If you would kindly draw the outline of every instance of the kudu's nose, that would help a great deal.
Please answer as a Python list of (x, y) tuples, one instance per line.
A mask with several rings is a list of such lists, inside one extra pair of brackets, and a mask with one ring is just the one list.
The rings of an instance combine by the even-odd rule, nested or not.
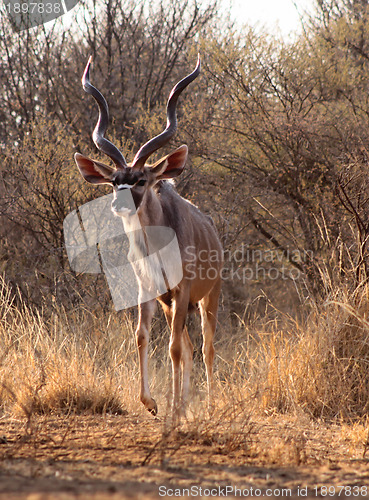
[(112, 202), (112, 207), (113, 209), (118, 211), (124, 208), (130, 208), (130, 200), (128, 194), (129, 192), (127, 188), (122, 188), (116, 193), (116, 197)]

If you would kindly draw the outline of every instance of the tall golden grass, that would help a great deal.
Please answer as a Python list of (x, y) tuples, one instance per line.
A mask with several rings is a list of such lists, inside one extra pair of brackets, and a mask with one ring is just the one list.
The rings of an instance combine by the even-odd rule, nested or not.
[[(288, 318), (283, 327), (266, 322), (258, 327), (242, 324), (231, 333), (227, 325), (219, 325), (216, 338), (216, 375), (217, 385), (215, 409), (220, 415), (232, 408), (260, 410), (269, 414), (274, 412), (298, 414), (302, 412), (312, 418), (331, 418), (351, 419), (367, 416), (369, 412), (369, 320), (369, 288), (363, 285), (352, 293), (339, 289), (321, 304), (312, 308), (304, 322)], [(0, 279), (0, 408), (4, 414), (63, 413), (77, 413), (87, 411), (95, 413), (111, 412), (116, 413), (144, 411), (138, 400), (138, 371), (134, 332), (134, 320), (125, 313), (112, 313), (100, 318), (85, 310), (67, 312), (60, 307), (47, 319), (42, 313), (33, 311), (11, 292), (4, 279)], [(159, 403), (159, 409), (167, 408), (170, 397), (170, 364), (164, 330), (154, 325), (153, 336), (157, 337), (151, 349), (150, 367), (153, 392)], [(195, 370), (192, 399), (189, 414), (198, 414), (200, 404), (205, 409), (205, 378), (201, 359), (198, 355), (195, 359)]]
[(60, 309), (52, 314), (51, 319), (46, 320), (41, 313), (31, 311), (22, 301), (20, 297), (12, 297), (9, 289), (3, 279), (0, 282), (0, 401), (3, 411), (30, 414), (34, 412), (42, 413), (57, 412), (80, 412), (86, 410), (94, 412), (110, 411), (119, 413), (125, 410), (123, 401), (131, 401), (130, 393), (131, 385), (126, 383), (135, 369), (131, 361), (134, 348), (131, 326), (126, 317), (104, 318), (104, 333), (98, 319), (85, 311), (80, 311), (67, 315), (64, 310)]

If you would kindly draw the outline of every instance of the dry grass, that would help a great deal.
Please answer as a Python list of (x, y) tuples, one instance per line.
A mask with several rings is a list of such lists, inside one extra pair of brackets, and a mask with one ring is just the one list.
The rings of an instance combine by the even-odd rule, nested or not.
[[(341, 290), (319, 307), (314, 309), (303, 324), (289, 318), (284, 328), (264, 324), (256, 329), (243, 324), (232, 336), (220, 324), (218, 333), (216, 373), (218, 394), (213, 415), (208, 423), (205, 406), (205, 379), (201, 362), (195, 363), (195, 380), (192, 401), (188, 414), (188, 424), (203, 413), (204, 419), (196, 429), (198, 439), (226, 441), (228, 448), (233, 440), (237, 443), (250, 433), (247, 424), (250, 412), (260, 411), (267, 414), (282, 413), (305, 415), (309, 418), (339, 418), (346, 421), (367, 417), (369, 396), (368, 348), (369, 326), (367, 319), (369, 292), (365, 287), (350, 295)], [(118, 413), (143, 411), (138, 400), (138, 375), (133, 320), (126, 315), (113, 313), (100, 319), (85, 311), (67, 313), (60, 308), (47, 322), (39, 313), (33, 312), (18, 299), (16, 304), (5, 282), (0, 280), (0, 347), (1, 351), (0, 376), (0, 404), (4, 414), (23, 414), (29, 419), (33, 413), (48, 414), (52, 413), (65, 414), (86, 412), (97, 413)], [(153, 343), (150, 366), (153, 391), (161, 409), (169, 407), (170, 367), (165, 342), (160, 338)], [(220, 437), (210, 433), (209, 423), (215, 419), (230, 423), (230, 429)], [(194, 436), (194, 429), (190, 426), (186, 436)]]
[[(106, 412), (120, 413), (126, 411), (123, 401), (130, 401), (131, 385), (122, 385), (131, 375), (132, 364), (131, 355), (134, 351), (133, 338), (129, 323), (125, 317), (114, 319), (114, 326), (108, 317), (107, 338), (102, 336), (98, 320), (85, 312), (81, 312), (68, 317), (62, 309), (49, 320), (45, 321), (41, 314), (32, 312), (17, 296), (17, 307), (3, 279), (0, 283), (0, 348), (1, 352), (0, 375), (0, 403), (4, 412), (23, 413), (28, 417), (33, 413), (66, 413), (88, 411), (99, 413)], [(119, 329), (119, 339), (116, 337)], [(93, 327), (91, 334), (91, 322)]]
[(346, 420), (367, 416), (369, 409), (369, 374), (368, 370), (369, 358), (369, 323), (367, 319), (369, 307), (369, 289), (365, 287), (350, 294), (341, 289), (319, 306), (314, 308), (305, 322), (301, 324), (291, 318), (285, 331), (276, 330), (258, 335), (254, 340), (255, 347), (249, 356), (250, 372), (248, 383), (257, 392), (262, 407), (269, 411), (283, 412), (304, 413), (314, 418), (338, 418)]

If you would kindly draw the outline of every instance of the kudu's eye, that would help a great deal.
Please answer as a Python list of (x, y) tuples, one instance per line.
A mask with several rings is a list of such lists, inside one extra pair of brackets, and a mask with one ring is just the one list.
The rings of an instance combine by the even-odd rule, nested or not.
[(147, 180), (143, 179), (139, 181), (135, 184), (138, 186), (144, 186), (146, 182), (146, 181)]

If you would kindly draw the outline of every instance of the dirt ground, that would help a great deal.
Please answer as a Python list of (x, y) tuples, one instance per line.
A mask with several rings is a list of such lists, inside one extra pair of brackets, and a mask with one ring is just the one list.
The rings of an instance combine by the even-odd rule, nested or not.
[(362, 436), (356, 436), (352, 428), (348, 431), (339, 425), (328, 425), (297, 418), (276, 416), (250, 418), (242, 428), (218, 424), (215, 429), (210, 420), (199, 423), (184, 423), (175, 430), (162, 420), (145, 414), (132, 415), (100, 416), (34, 417), (27, 429), (23, 419), (5, 418), (0, 421), (0, 498), (38, 500), (149, 498), (168, 496), (220, 497), (224, 496), (263, 497), (333, 497), (340, 498), (369, 496), (369, 464)]

